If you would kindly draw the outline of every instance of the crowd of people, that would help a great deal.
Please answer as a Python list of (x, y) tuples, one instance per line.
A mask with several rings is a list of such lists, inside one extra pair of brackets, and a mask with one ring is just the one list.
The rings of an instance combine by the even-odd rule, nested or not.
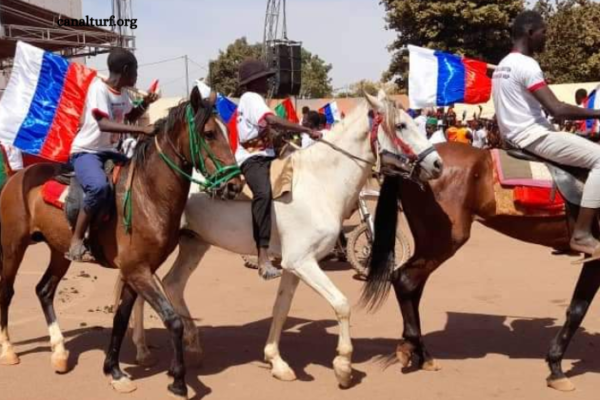
[(436, 109), (409, 110), (409, 112), (416, 122), (419, 129), (432, 143), (457, 142), (471, 145), (482, 149), (491, 147), (490, 132), (494, 131), (495, 123), (494, 119), (486, 119), (481, 117), (481, 106), (479, 115), (475, 114), (469, 120), (464, 112), (460, 121), (453, 107), (444, 108), (442, 107)]

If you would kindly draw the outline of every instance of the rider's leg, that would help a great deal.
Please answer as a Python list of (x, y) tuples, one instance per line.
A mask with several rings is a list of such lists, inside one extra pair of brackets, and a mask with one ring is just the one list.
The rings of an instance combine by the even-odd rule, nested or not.
[(571, 247), (575, 250), (590, 254), (600, 250), (600, 242), (592, 235), (592, 227), (597, 215), (597, 210), (600, 206), (600, 146), (574, 134), (562, 132), (552, 132), (528, 146), (527, 150), (549, 160), (562, 164), (589, 169), (590, 172), (584, 188), (580, 211), (571, 240)]
[(76, 176), (84, 191), (84, 202), (83, 207), (79, 214), (70, 244), (69, 257), (72, 261), (93, 261), (89, 253), (85, 251), (84, 242), (84, 238), (93, 217), (106, 202), (110, 194), (110, 186), (106, 175), (103, 168), (104, 160), (101, 154), (87, 153), (80, 153), (73, 155), (72, 160)]
[(272, 159), (267, 157), (260, 157), (251, 157), (242, 164), (241, 169), (248, 184), (253, 194), (252, 205), (253, 231), (254, 239), (256, 243), (258, 251), (259, 274), (265, 280), (276, 278), (280, 276), (281, 272), (271, 264), (268, 254), (271, 232), (271, 218), (272, 196), (270, 178), (270, 167)]

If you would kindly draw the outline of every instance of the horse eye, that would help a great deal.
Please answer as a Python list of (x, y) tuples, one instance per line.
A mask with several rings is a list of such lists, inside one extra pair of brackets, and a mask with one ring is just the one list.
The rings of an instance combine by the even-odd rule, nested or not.
[(397, 125), (396, 124), (396, 128), (399, 130), (405, 130), (407, 127), (406, 123), (401, 123)]
[(213, 130), (209, 131), (205, 131), (204, 135), (207, 140), (214, 140), (216, 137), (215, 131), (211, 131)]

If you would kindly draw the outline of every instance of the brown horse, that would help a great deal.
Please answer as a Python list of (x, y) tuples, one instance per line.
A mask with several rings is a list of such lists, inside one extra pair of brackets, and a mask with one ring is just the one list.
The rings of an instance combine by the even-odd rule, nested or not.
[[(450, 143), (436, 147), (444, 162), (444, 172), (440, 178), (429, 183), (422, 189), (413, 182), (397, 178), (386, 178), (382, 187), (376, 215), (376, 233), (370, 272), (363, 296), (364, 303), (374, 308), (382, 301), (392, 285), (400, 306), (404, 322), (403, 338), (397, 347), (396, 355), (405, 367), (412, 361), (424, 370), (438, 370), (439, 366), (427, 351), (422, 338), (419, 305), (425, 285), (431, 273), (458, 251), (469, 239), (472, 223), (476, 220), (490, 228), (522, 241), (566, 250), (570, 237), (569, 224), (564, 217), (512, 217), (495, 215), (496, 206), (493, 185), (493, 166), (490, 153), (461, 144)], [(547, 358), (551, 373), (547, 380), (548, 386), (563, 391), (573, 390), (574, 386), (564, 374), (561, 363), (569, 342), (582, 321), (600, 285), (600, 262), (591, 262), (584, 265), (567, 313), (566, 323), (552, 342)], [(393, 256), (398, 200), (400, 200), (415, 241), (415, 254), (398, 270), (392, 273), (388, 265)]]
[[(132, 308), (138, 294), (151, 304), (169, 331), (175, 355), (168, 373), (175, 379), (168, 389), (175, 396), (187, 398), (183, 349), (183, 322), (161, 290), (154, 273), (178, 244), (180, 221), (187, 199), (193, 166), (201, 165), (208, 183), (219, 183), (219, 193), (232, 198), (241, 190), (241, 181), (237, 175), (238, 170), (227, 140), (213, 114), (214, 94), (208, 99), (202, 99), (198, 89), (194, 88), (190, 99), (171, 109), (167, 117), (156, 124), (154, 137), (139, 142), (132, 160), (123, 168), (115, 190), (116, 210), (108, 220), (96, 221), (94, 228), (90, 230), (90, 242), (101, 249), (104, 266), (119, 269), (125, 285), (114, 317), (112, 334), (103, 369), (116, 391), (127, 392), (134, 390), (135, 386), (119, 368), (119, 353)], [(30, 244), (45, 241), (51, 251), (50, 263), (36, 289), (49, 329), (53, 368), (58, 372), (67, 372), (68, 356), (54, 310), (53, 299), (59, 283), (69, 268), (70, 262), (64, 258), (70, 243), (71, 231), (64, 212), (45, 203), (41, 196), (41, 186), (60, 172), (60, 166), (53, 164), (36, 164), (14, 175), (6, 184), (0, 199), (1, 242), (2, 256), (0, 290), (0, 364), (15, 364), (20, 362), (8, 338), (8, 314), (15, 279), (25, 251)], [(127, 195), (126, 186), (131, 181), (130, 207), (123, 207)], [(126, 232), (124, 219), (129, 211), (132, 223), (131, 230)]]

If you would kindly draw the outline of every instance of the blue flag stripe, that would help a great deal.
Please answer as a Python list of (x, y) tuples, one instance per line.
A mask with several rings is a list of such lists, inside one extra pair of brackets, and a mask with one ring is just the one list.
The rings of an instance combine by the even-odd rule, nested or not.
[(30, 154), (39, 154), (53, 122), (63, 89), (65, 79), (69, 66), (69, 62), (65, 59), (57, 55), (48, 52), (44, 52), (40, 74), (34, 95), (28, 113), (23, 122), (14, 141), (15, 146)]
[(465, 67), (460, 57), (455, 55), (436, 51), (435, 54), (438, 60), (437, 100), (437, 106), (445, 106), (463, 102), (465, 97), (466, 84), (465, 75)]

